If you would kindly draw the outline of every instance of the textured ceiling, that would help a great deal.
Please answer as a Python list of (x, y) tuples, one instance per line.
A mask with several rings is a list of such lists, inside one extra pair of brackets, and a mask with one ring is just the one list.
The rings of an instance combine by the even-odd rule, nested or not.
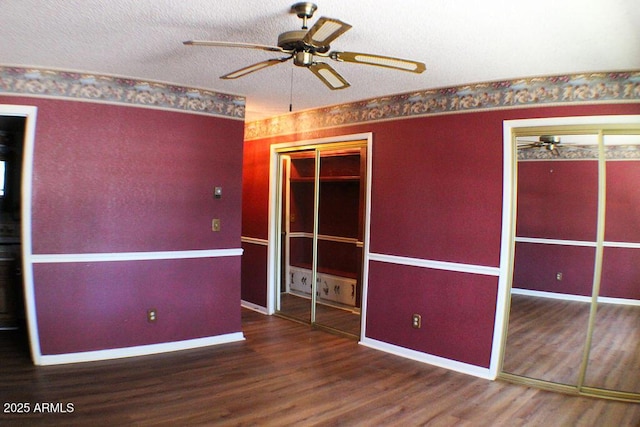
[(233, 80), (219, 80), (219, 76), (260, 61), (280, 56), (266, 51), (235, 48), (184, 46), (181, 42), (190, 38), (275, 45), (280, 32), (300, 29), (301, 20), (289, 12), (294, 0), (56, 0), (3, 0), (0, 4), (0, 64), (55, 68), (154, 80), (246, 96), (248, 121), (288, 112), (291, 97), (294, 111), (412, 91), (523, 77), (601, 71), (640, 69), (640, 8), (637, 0), (375, 0), (317, 0), (318, 9), (311, 23), (321, 16), (334, 17), (350, 24), (354, 27), (331, 44), (332, 49), (370, 53), (418, 60), (426, 63), (427, 71), (419, 75), (359, 64), (328, 62), (351, 83), (351, 88), (331, 92), (308, 70), (285, 63)]

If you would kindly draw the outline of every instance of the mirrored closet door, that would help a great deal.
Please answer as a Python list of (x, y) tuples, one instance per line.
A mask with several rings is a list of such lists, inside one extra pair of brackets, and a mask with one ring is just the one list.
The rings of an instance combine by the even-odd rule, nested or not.
[(606, 165), (606, 215), (603, 246), (602, 273), (593, 325), (593, 331), (584, 386), (618, 392), (640, 394), (640, 135), (622, 133), (616, 134), (607, 134), (603, 136)]
[(314, 214), (316, 203), (314, 198), (316, 181), (315, 176), (316, 150), (309, 149), (280, 155), (279, 193), (280, 217), (280, 274), (279, 289), (276, 296), (277, 310), (281, 315), (310, 324), (312, 317), (311, 296), (313, 292), (313, 282), (312, 267), (314, 259)]
[(362, 286), (363, 245), (366, 163), (366, 145), (364, 141), (355, 143), (331, 144), (303, 149), (292, 149), (280, 153), (280, 255), (280, 286), (276, 300), (277, 314), (357, 338), (360, 334)]
[(515, 135), (516, 160), (515, 189), (516, 208), (509, 312), (501, 378), (563, 391), (640, 401), (640, 130), (631, 126), (580, 127), (549, 127), (538, 129), (524, 129)]

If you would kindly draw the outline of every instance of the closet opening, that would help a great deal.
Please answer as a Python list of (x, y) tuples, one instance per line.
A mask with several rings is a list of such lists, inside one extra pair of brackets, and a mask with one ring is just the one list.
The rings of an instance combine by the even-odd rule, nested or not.
[(37, 345), (37, 332), (34, 327), (34, 317), (31, 311), (33, 304), (33, 287), (29, 286), (31, 273), (26, 256), (31, 253), (30, 225), (31, 211), (30, 197), (31, 193), (31, 170), (37, 108), (32, 106), (1, 104), (0, 109), (0, 332), (5, 343), (10, 343), (26, 353), (30, 351), (32, 356)]
[(21, 191), (23, 142), (25, 134), (26, 118), (17, 116), (0, 115), (0, 330), (19, 330), (24, 332), (26, 328), (21, 268), (21, 208)]
[(278, 269), (275, 300), (275, 314), (356, 339), (360, 338), (362, 313), (367, 157), (367, 141), (357, 141), (287, 148), (278, 151), (278, 211), (277, 215), (278, 221)]

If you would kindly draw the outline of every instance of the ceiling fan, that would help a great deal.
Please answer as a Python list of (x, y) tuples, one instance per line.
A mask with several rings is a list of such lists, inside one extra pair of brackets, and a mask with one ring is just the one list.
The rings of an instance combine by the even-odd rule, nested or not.
[(277, 64), (293, 59), (293, 63), (297, 66), (306, 67), (312, 72), (328, 87), (333, 90), (348, 88), (350, 84), (332, 67), (327, 63), (316, 60), (317, 57), (328, 58), (340, 62), (347, 62), (377, 66), (416, 73), (422, 73), (426, 68), (424, 64), (420, 62), (372, 54), (334, 51), (330, 51), (330, 43), (351, 28), (351, 25), (336, 19), (324, 17), (319, 18), (309, 30), (306, 24), (318, 7), (312, 2), (301, 2), (293, 5), (291, 9), (302, 21), (302, 29), (284, 32), (278, 36), (277, 46), (235, 42), (192, 40), (182, 42), (187, 46), (196, 46), (230, 47), (256, 49), (273, 52), (284, 53), (284, 57), (269, 59), (237, 70), (220, 77), (222, 79), (235, 79)]
[(552, 152), (557, 153), (557, 147), (562, 143), (560, 136), (550, 135), (542, 135), (535, 141), (519, 141), (517, 147), (518, 150), (523, 149), (544, 148)]
[(569, 141), (562, 141), (561, 137), (557, 135), (541, 135), (535, 139), (526, 137), (518, 138), (517, 141), (517, 150), (543, 149), (548, 151), (554, 156), (560, 156), (560, 150), (565, 149), (569, 150), (573, 149), (590, 150), (597, 150), (597, 140), (589, 139), (590, 135), (582, 137), (574, 135), (569, 137)]

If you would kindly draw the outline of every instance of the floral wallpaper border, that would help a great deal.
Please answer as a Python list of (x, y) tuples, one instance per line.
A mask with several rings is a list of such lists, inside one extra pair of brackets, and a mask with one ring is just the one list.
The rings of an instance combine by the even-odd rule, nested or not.
[[(550, 151), (543, 147), (527, 149), (517, 149), (517, 159), (520, 161), (535, 160), (598, 160), (599, 156), (599, 150), (597, 145), (587, 147), (578, 147), (560, 146), (555, 150)], [(640, 160), (640, 145), (623, 145), (619, 146), (605, 146), (604, 155), (604, 160)]]
[(241, 96), (229, 95), (203, 89), (183, 87), (159, 82), (87, 73), (24, 67), (0, 66), (0, 94), (17, 94), (33, 96), (57, 97), (132, 105), (175, 110), (240, 119), (245, 119), (245, 98)]
[(524, 78), (515, 80), (490, 82), (447, 88), (433, 89), (395, 95), (317, 109), (303, 111), (246, 123), (245, 128), (245, 140), (253, 139), (367, 122), (441, 114), (447, 114), (478, 110), (514, 108), (543, 105), (612, 102), (640, 102), (640, 70)]

